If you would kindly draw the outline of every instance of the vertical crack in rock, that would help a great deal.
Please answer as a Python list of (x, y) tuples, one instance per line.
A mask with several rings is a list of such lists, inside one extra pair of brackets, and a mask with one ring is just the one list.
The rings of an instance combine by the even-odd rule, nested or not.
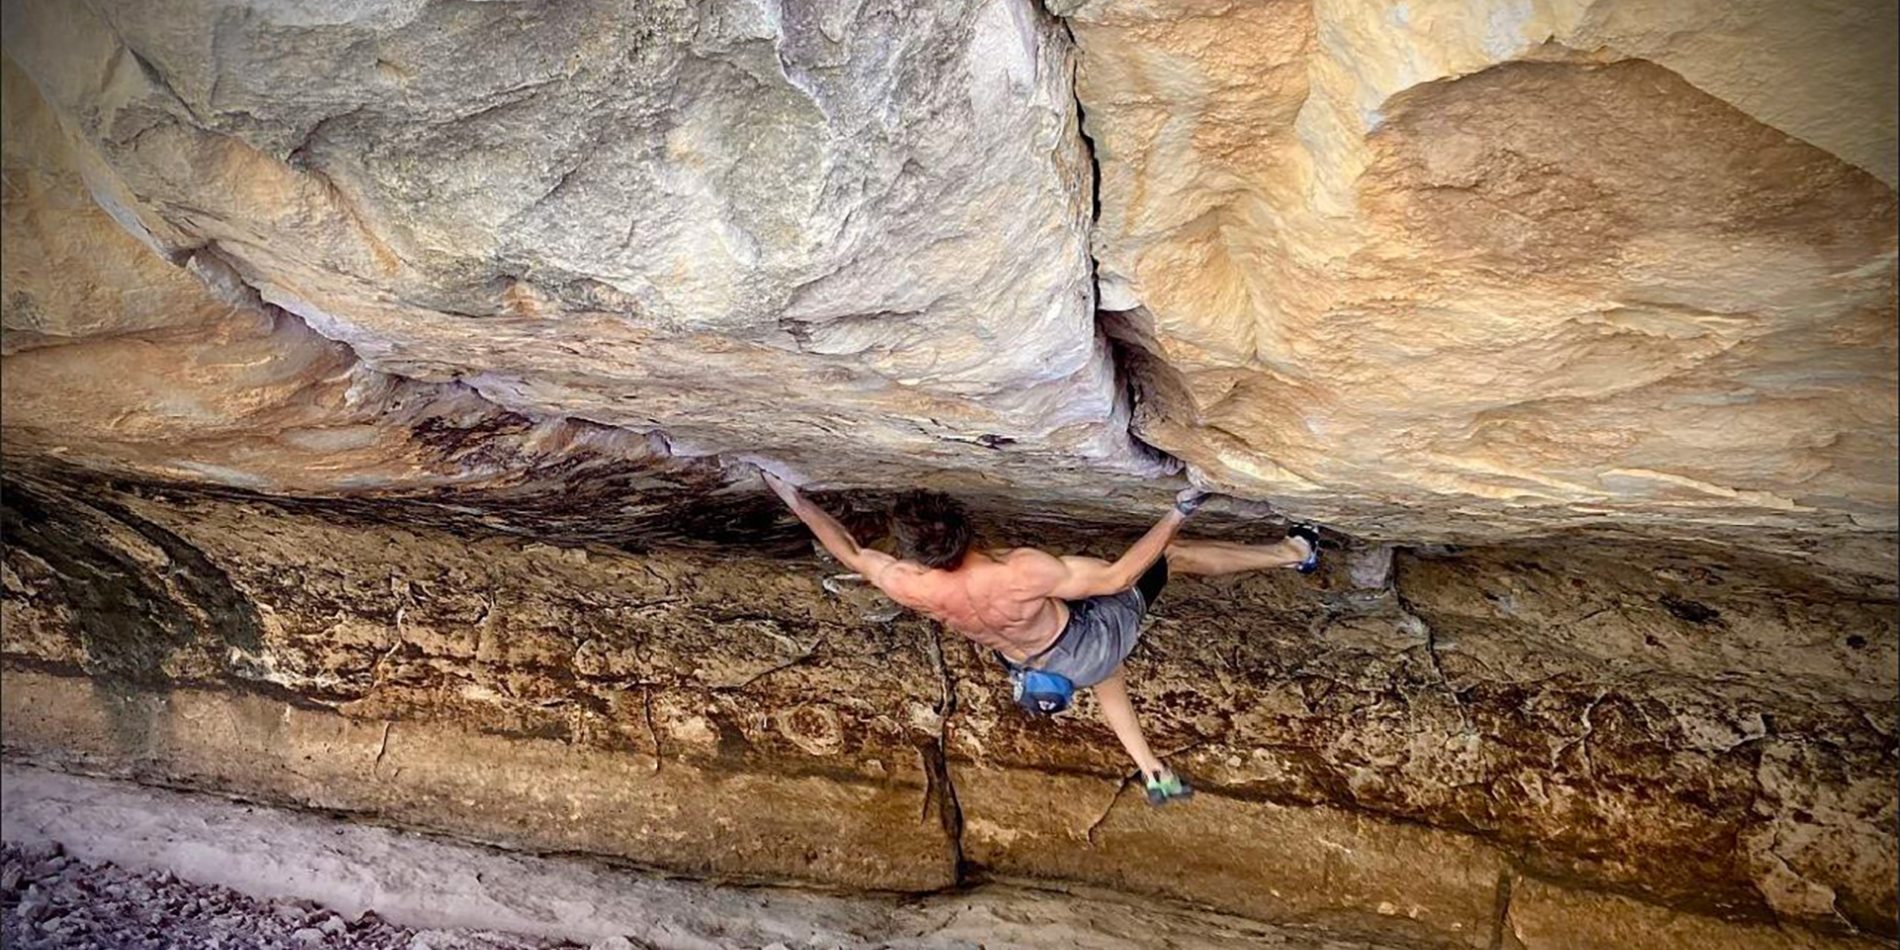
[(1515, 881), (1512, 869), (1507, 866), (1500, 870), (1497, 881), (1492, 933), (1488, 946), (1489, 950), (1502, 950), (1509, 924), (1508, 919)]
[(382, 671), (385, 663), (393, 656), (404, 647), (405, 643), (401, 628), (401, 616), (397, 616), (397, 630), (395, 640), (389, 648), (378, 656), (371, 666), (369, 672), (369, 689), (373, 691), (381, 686), (383, 675)]
[(1471, 722), (1459, 692), (1451, 683), (1444, 670), (1436, 641), (1436, 632), (1432, 625), (1418, 618), (1426, 637), (1425, 646), (1427, 655), (1440, 685), (1458, 712), (1461, 724), (1466, 732), (1471, 732)]
[(655, 760), (653, 770), (656, 775), (662, 771), (664, 759), (660, 736), (655, 718), (653, 706), (653, 691), (650, 684), (642, 684), (642, 707), (644, 722), (653, 746)]
[[(1113, 794), (1101, 812), (1085, 831), (1085, 838), (1091, 848), (1096, 844), (1095, 836), (1097, 832), (1110, 818), (1127, 791), (1142, 774), (1138, 771), (1124, 775)], [(1197, 739), (1184, 745), (1163, 751), (1159, 757), (1164, 763), (1182, 756), (1208, 744), (1206, 739)]]
[(1437, 633), (1433, 625), (1415, 610), (1404, 593), (1400, 581), (1399, 572), (1396, 562), (1391, 569), (1390, 576), (1392, 593), (1404, 623), (1423, 635), (1426, 656), (1440, 686), (1445, 692), (1457, 711), (1463, 731), (1468, 734), (1474, 731), (1461, 695), (1451, 682), (1443, 667), (1437, 642)]
[(1133, 782), (1134, 775), (1129, 775), (1124, 777), (1100, 814), (1086, 829), (1085, 838), (1092, 849), (1096, 843), (1096, 833), (1108, 820), (1116, 809), (1117, 805)]
[(1594, 734), (1595, 726), (1592, 718), (1597, 708), (1609, 694), (1608, 689), (1598, 692), (1585, 706), (1580, 715), (1581, 732), (1558, 745), (1551, 753), (1550, 766), (1553, 771), (1559, 769), (1562, 755), (1573, 747), (1577, 748), (1584, 775), (1594, 777), (1594, 765), (1589, 752), (1588, 741)]
[(1071, 51), (1071, 100), (1075, 113), (1075, 127), (1080, 151), (1086, 156), (1091, 212), (1088, 239), (1088, 277), (1096, 334), (1108, 346), (1117, 408), (1125, 412), (1124, 430), (1134, 453), (1171, 475), (1187, 469), (1182, 459), (1142, 438), (1137, 423), (1137, 409), (1145, 404), (1166, 402), (1156, 395), (1161, 388), (1155, 378), (1158, 360), (1150, 345), (1123, 325), (1127, 321), (1101, 309), (1100, 266), (1094, 247), (1095, 229), (1100, 220), (1102, 208), (1102, 175), (1094, 141), (1086, 131), (1086, 110), (1080, 98), (1079, 85), (1081, 49), (1068, 18), (1050, 13), (1062, 27)]
[(1093, 250), (1093, 227), (1101, 218), (1100, 166), (1093, 141), (1087, 132), (1085, 124), (1086, 112), (1080, 98), (1079, 77), (1081, 49), (1068, 18), (1050, 13), (1061, 25), (1071, 50), (1070, 93), (1076, 116), (1076, 128), (1082, 151), (1088, 160), (1091, 207), (1090, 261), (1090, 283), (1092, 289), (1096, 289), (1095, 273), (1099, 265)]
[(956, 709), (956, 683), (945, 658), (942, 630), (933, 622), (930, 626), (932, 657), (940, 680), (940, 700), (937, 708), (938, 730), (934, 746), (927, 744), (920, 746), (926, 770), (925, 818), (934, 803), (944, 833), (951, 850), (953, 884), (960, 885), (964, 880), (963, 818), (947, 763), (950, 721)]
[(394, 725), (394, 721), (384, 720), (377, 753), (372, 763), (371, 773), (373, 777), (381, 779), (380, 768), (386, 756), (390, 737)]

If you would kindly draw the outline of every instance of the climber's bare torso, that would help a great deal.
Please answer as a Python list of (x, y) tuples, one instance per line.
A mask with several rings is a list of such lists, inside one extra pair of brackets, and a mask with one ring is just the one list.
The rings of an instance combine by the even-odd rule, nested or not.
[[(920, 552), (920, 560), (906, 560), (860, 545), (840, 522), (806, 499), (784, 478), (761, 470), (761, 477), (832, 555), (897, 601), (1020, 664), (1045, 651), (1071, 620), (1069, 604), (1137, 589), (1156, 562), (1166, 556), (1168, 570), (1208, 576), (1279, 567), (1310, 569), (1317, 556), (1315, 531), (1266, 547), (1214, 541), (1175, 543), (1177, 529), (1209, 496), (1191, 486), (1178, 494), (1174, 508), (1114, 562), (1086, 557), (1058, 557), (1030, 548), (983, 552), (969, 549), (969, 530), (957, 506), (946, 507), (926, 497), (913, 511), (912, 530), (920, 524), (934, 534), (899, 536), (900, 547)], [(1116, 665), (1103, 678), (1095, 667), (1086, 671), (1103, 716), (1142, 771), (1150, 802), (1158, 803), (1185, 796), (1185, 786), (1155, 756), (1142, 735), (1119, 663), (1125, 652), (1105, 656)], [(1155, 592), (1141, 593), (1143, 611)], [(956, 565), (949, 569), (932, 568), (921, 562)]]
[(1052, 568), (1059, 570), (1059, 559), (1035, 549), (1020, 548), (985, 552), (971, 551), (954, 570), (936, 570), (910, 561), (894, 561), (876, 577), (868, 578), (896, 601), (926, 615), (979, 644), (1020, 662), (1051, 644), (1068, 621), (1068, 604), (1050, 595)]

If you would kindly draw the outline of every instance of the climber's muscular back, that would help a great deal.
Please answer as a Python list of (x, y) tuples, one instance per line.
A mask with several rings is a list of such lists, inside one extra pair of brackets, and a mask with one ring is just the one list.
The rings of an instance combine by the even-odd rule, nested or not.
[(971, 551), (954, 570), (937, 570), (907, 561), (896, 562), (871, 580), (895, 600), (934, 619), (984, 647), (997, 650), (1018, 661), (1042, 650), (1055, 639), (1068, 620), (1067, 603), (1052, 596), (1049, 565), (1057, 559), (1030, 548), (987, 552)]

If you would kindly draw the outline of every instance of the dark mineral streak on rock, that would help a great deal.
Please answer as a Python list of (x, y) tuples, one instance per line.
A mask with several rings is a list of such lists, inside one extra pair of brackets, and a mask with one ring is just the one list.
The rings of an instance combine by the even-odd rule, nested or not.
[(256, 655), (262, 646), (258, 613), (250, 601), (233, 587), (228, 575), (183, 538), (96, 495), (87, 500), (8, 478), (0, 491), (0, 510), (8, 542), (52, 569), (43, 577), (72, 608), (76, 631), (86, 653), (86, 673), (108, 681), (121, 681), (149, 687), (169, 681), (165, 663), (181, 647), (198, 646), (240, 665), (239, 655)]

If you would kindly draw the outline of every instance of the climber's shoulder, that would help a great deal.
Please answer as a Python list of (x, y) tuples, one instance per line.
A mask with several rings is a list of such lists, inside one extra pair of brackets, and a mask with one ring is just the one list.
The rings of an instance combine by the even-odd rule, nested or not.
[(867, 566), (865, 574), (867, 580), (908, 606), (918, 606), (913, 601), (919, 598), (927, 598), (941, 583), (941, 578), (932, 576), (943, 574), (916, 562), (891, 557), (880, 553), (878, 561)]
[(1004, 569), (1015, 584), (1039, 588), (1048, 586), (1050, 579), (1060, 576), (1064, 569), (1061, 559), (1036, 548), (1023, 547), (996, 552), (992, 555), (997, 565)]
[(1019, 570), (1025, 567), (1033, 567), (1051, 556), (1035, 548), (1024, 547), (991, 549), (983, 552), (983, 556), (994, 566), (1009, 570)]

